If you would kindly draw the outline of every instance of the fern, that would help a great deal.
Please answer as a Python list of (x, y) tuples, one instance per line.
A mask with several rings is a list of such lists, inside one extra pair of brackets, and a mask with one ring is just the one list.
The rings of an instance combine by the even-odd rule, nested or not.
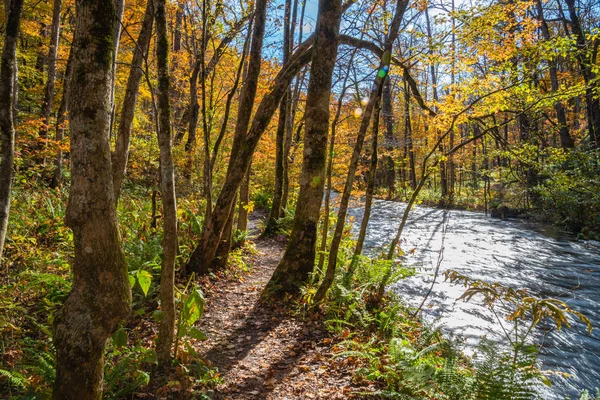
[(16, 371), (11, 371), (0, 369), (0, 376), (6, 379), (9, 383), (9, 385), (18, 388), (25, 389), (27, 384), (26, 377), (20, 373)]

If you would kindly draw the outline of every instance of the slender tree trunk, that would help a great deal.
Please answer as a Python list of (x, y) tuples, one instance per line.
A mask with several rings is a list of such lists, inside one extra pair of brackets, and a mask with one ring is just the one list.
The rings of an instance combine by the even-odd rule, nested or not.
[(306, 123), (302, 172), (297, 206), (291, 234), (284, 254), (267, 287), (267, 293), (297, 293), (300, 287), (308, 278), (314, 267), (318, 223), (323, 194), (327, 143), (330, 111), (329, 102), (331, 94), (332, 76), (337, 56), (342, 8), (341, 0), (320, 0), (317, 20), (316, 35), (307, 96), (305, 119)]
[(73, 53), (71, 47), (69, 54), (63, 81), (63, 92), (57, 115), (55, 140), (57, 144), (57, 154), (55, 160), (55, 165), (54, 172), (50, 187), (54, 189), (60, 186), (62, 182), (62, 176), (63, 154), (62, 145), (66, 128), (69, 94), (69, 87), (70, 83), (73, 59), (72, 55)]
[(351, 263), (344, 279), (347, 288), (358, 265), (359, 259), (362, 253), (368, 225), (371, 213), (375, 184), (377, 168), (378, 154), (378, 142), (380, 115), (381, 106), (377, 102), (375, 109), (373, 119), (371, 157), (367, 187), (365, 195), (365, 202), (362, 221)]
[(170, 90), (169, 75), (169, 41), (167, 32), (166, 13), (166, 0), (154, 0), (157, 40), (158, 85), (157, 102), (158, 141), (160, 150), (161, 192), (163, 211), (163, 252), (160, 287), (160, 301), (163, 317), (160, 323), (157, 345), (158, 362), (160, 366), (167, 367), (171, 360), (171, 348), (173, 344), (175, 324), (174, 279), (175, 259), (178, 251), (177, 222), (174, 168), (172, 152), (171, 125), (171, 111), (169, 95)]
[(115, 196), (115, 203), (119, 200), (122, 184), (126, 171), (129, 154), (131, 131), (139, 89), (140, 81), (143, 75), (152, 33), (152, 28), (154, 17), (154, 11), (153, 0), (148, 0), (145, 13), (140, 32), (134, 51), (132, 63), (130, 69), (125, 96), (122, 107), (117, 136), (115, 151), (112, 156), (113, 168), (113, 180)]
[(408, 158), (409, 164), (409, 179), (412, 190), (415, 190), (417, 186), (416, 178), (415, 163), (415, 158), (413, 146), (412, 131), (412, 127), (410, 111), (410, 88), (408, 84), (406, 79), (404, 80), (405, 100), (405, 135), (404, 139), (406, 148), (406, 154)]
[[(561, 146), (563, 149), (574, 148), (574, 142), (570, 134), (567, 122), (565, 111), (561, 101), (555, 101), (554, 106), (557, 116)], [(550, 41), (551, 39), (548, 25), (544, 17), (542, 4), (541, 0), (537, 0), (536, 4), (542, 35), (545, 41)], [(556, 60), (550, 60), (550, 65), (549, 70), (552, 92), (556, 93), (559, 89), (559, 85), (556, 64)]]
[(114, 0), (115, 10), (114, 16), (115, 20), (114, 29), (112, 55), (111, 78), (110, 101), (111, 112), (110, 117), (110, 135), (112, 136), (113, 132), (113, 128), (115, 121), (115, 102), (114, 102), (116, 83), (116, 71), (119, 48), (122, 29), (122, 23), (124, 11), (125, 0)]
[[(202, 4), (202, 13), (203, 17), (202, 30), (202, 35), (200, 63), (200, 76), (201, 98), (202, 124), (203, 128), (204, 146), (203, 181), (203, 189), (206, 202), (206, 207), (205, 220), (209, 220), (212, 212), (212, 182), (210, 144), (211, 130), (208, 123), (207, 116), (206, 91), (206, 82), (207, 74), (205, 60), (208, 37), (208, 14), (210, 6), (209, 0), (204, 0)], [(211, 85), (211, 94), (212, 92), (212, 83)]]
[[(265, 31), (267, 0), (258, 0), (255, 5), (254, 28), (247, 74), (242, 90), (238, 111), (238, 117), (236, 125), (229, 169), (233, 168), (232, 164), (236, 162), (236, 153), (243, 144), (247, 135), (259, 78), (262, 58), (262, 45)], [(221, 236), (235, 199), (231, 197), (223, 207), (217, 201), (213, 215), (206, 220), (200, 244), (193, 253), (186, 267), (186, 271), (206, 272), (211, 268)], [(232, 197), (236, 194), (247, 168), (243, 168), (240, 178)]]
[(383, 90), (383, 83), (388, 77), (389, 70), (393, 45), (398, 36), (401, 22), (405, 11), (408, 4), (408, 0), (398, 0), (396, 6), (394, 17), (390, 26), (388, 36), (386, 40), (383, 53), (373, 87), (371, 91), (367, 105), (363, 113), (363, 116), (351, 158), (348, 172), (338, 211), (336, 227), (329, 252), (327, 269), (323, 280), (315, 296), (314, 300), (317, 304), (324, 299), (329, 288), (333, 282), (335, 275), (337, 264), (337, 258), (346, 221), (346, 216), (350, 198), (363, 144), (376, 104), (378, 104), (381, 98)]
[(250, 187), (251, 169), (251, 165), (247, 169), (246, 175), (240, 188), (240, 195), (238, 215), (237, 228), (240, 231), (246, 231), (248, 222), (248, 207), (250, 199)]
[[(62, 0), (54, 0), (50, 40), (49, 49), (47, 59), (47, 80), (44, 92), (44, 98), (41, 110), (42, 124), (40, 128), (39, 135), (46, 143), (45, 147), (47, 146), (49, 126), (55, 89), (56, 71), (56, 62), (59, 42), (60, 22), (60, 15), (62, 3)], [(44, 155), (44, 164), (46, 158)]]
[(576, 57), (579, 63), (582, 76), (586, 85), (585, 100), (586, 98), (586, 109), (589, 135), (592, 142), (596, 148), (600, 148), (600, 98), (597, 94), (598, 85), (596, 73), (594, 72), (593, 63), (590, 57), (591, 52), (588, 48), (586, 40), (576, 8), (575, 0), (566, 0), (568, 8), (572, 31), (575, 36), (577, 49)]
[[(446, 163), (442, 161), (439, 163), (440, 169), (440, 177), (441, 195), (442, 199), (446, 199), (448, 195), (448, 187), (447, 172)], [(433, 94), (433, 99), (436, 103), (439, 102), (439, 99), (437, 87), (437, 77), (435, 65), (433, 63), (429, 67), (430, 69), (432, 90)], [(433, 39), (431, 26), (428, 8), (426, 8), (425, 11), (427, 32), (430, 50), (430, 54), (433, 54)], [(440, 153), (443, 153), (444, 151), (443, 143), (440, 141), (439, 148)], [(436, 129), (435, 127), (432, 129)]]
[(392, 155), (398, 144), (394, 136), (394, 127), (393, 118), (394, 120), (391, 86), (391, 80), (387, 79), (384, 84), (382, 99), (383, 120), (385, 128), (385, 132), (384, 149), (385, 149), (384, 162), (386, 170), (385, 177), (388, 191), (387, 198), (392, 199), (395, 194), (396, 172), (394, 159)]
[(2, 263), (2, 256), (7, 232), (13, 174), (15, 129), (14, 125), (13, 108), (15, 91), (14, 78), (17, 63), (16, 58), (17, 41), (19, 36), (20, 22), (24, 0), (12, 0), (8, 8), (3, 49), (0, 64), (0, 149), (1, 153), (0, 170), (0, 267)]
[[(283, 216), (284, 211), (282, 206), (282, 202), (285, 180), (287, 159), (286, 144), (286, 139), (290, 130), (287, 123), (291, 122), (291, 101), (289, 89), (284, 95), (281, 101), (279, 109), (279, 118), (276, 136), (276, 154), (275, 185), (272, 206), (266, 225), (265, 234), (274, 233), (277, 229), (277, 220)], [(285, 0), (285, 8), (283, 28), (284, 29), (283, 52), (283, 64), (288, 62), (290, 53), (291, 33), (291, 0)]]
[(73, 230), (75, 256), (73, 264), (73, 283), (71, 291), (63, 306), (55, 313), (53, 341), (57, 351), (56, 364), (56, 379), (53, 399), (100, 399), (102, 394), (103, 358), (106, 342), (119, 323), (129, 314), (131, 295), (126, 265), (117, 224), (110, 156), (111, 69), (113, 61), (112, 49), (115, 20), (115, 10), (113, 1), (97, 0), (77, 0), (76, 5), (76, 27), (73, 40), (73, 77), (70, 88), (70, 97), (77, 96), (78, 101), (70, 105), (71, 157), (72, 161), (71, 188), (67, 210), (66, 224)]

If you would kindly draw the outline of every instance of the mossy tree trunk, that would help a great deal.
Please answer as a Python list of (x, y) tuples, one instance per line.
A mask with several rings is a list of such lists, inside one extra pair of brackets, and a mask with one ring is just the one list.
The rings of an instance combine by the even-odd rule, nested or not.
[(169, 43), (166, 19), (166, 0), (154, 0), (157, 40), (158, 87), (157, 100), (158, 143), (160, 150), (161, 192), (163, 212), (163, 251), (160, 288), (160, 303), (163, 317), (160, 323), (157, 345), (157, 351), (159, 366), (168, 367), (171, 360), (171, 352), (174, 336), (175, 325), (174, 278), (175, 261), (178, 248), (174, 164), (172, 153), (171, 117), (169, 71)]
[(102, 395), (103, 359), (106, 342), (121, 321), (130, 313), (131, 294), (126, 265), (117, 224), (112, 175), (109, 137), (110, 117), (111, 70), (113, 59), (113, 46), (115, 5), (112, 1), (100, 0), (77, 0), (76, 5), (76, 27), (73, 40), (73, 75), (70, 86), (71, 99), (75, 96), (79, 99), (70, 105), (71, 157), (71, 187), (67, 210), (66, 223), (73, 231), (74, 244), (73, 281), (71, 292), (61, 309), (55, 314), (53, 330), (53, 341), (57, 351), (56, 364), (56, 377), (53, 399), (100, 399)]
[(6, 21), (4, 45), (0, 62), (0, 150), (1, 154), (0, 169), (0, 265), (2, 265), (2, 257), (8, 224), (13, 173), (15, 132), (14, 125), (13, 108), (15, 92), (14, 82), (16, 71), (16, 52), (23, 4), (23, 0), (11, 0), (8, 9), (8, 16)]
[(287, 293), (297, 294), (299, 288), (308, 278), (314, 267), (318, 224), (324, 186), (326, 154), (330, 112), (329, 103), (331, 95), (332, 75), (337, 57), (342, 9), (341, 0), (320, 0), (311, 69), (306, 102), (304, 152), (299, 195), (292, 230), (286, 250), (267, 287), (267, 292), (280, 295)]

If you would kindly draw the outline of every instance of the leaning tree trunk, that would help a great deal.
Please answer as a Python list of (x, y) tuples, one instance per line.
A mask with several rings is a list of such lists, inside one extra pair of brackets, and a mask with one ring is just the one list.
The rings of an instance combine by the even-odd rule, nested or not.
[(371, 155), (371, 159), (368, 173), (367, 186), (365, 196), (365, 202), (363, 216), (352, 259), (344, 278), (344, 284), (349, 288), (351, 280), (358, 265), (363, 248), (371, 212), (376, 180), (378, 155), (378, 139), (381, 107), (378, 102), (375, 107), (373, 118)]
[[(286, 142), (287, 134), (290, 130), (288, 125), (291, 120), (291, 100), (289, 89), (283, 96), (279, 109), (279, 118), (276, 136), (276, 154), (275, 185), (272, 206), (266, 225), (265, 233), (275, 233), (277, 229), (277, 220), (282, 217), (284, 212), (282, 204), (285, 180), (286, 168)], [(290, 24), (291, 12), (291, 0), (285, 0), (284, 24), (283, 57), (283, 65), (289, 60), (290, 50), (291, 28)]]
[(60, 22), (60, 15), (62, 0), (54, 0), (52, 22), (49, 49), (47, 59), (47, 82), (45, 88), (43, 101), (41, 110), (42, 124), (40, 128), (39, 135), (47, 144), (49, 127), (53, 98), (54, 98), (56, 74), (56, 62), (59, 42)]
[(338, 211), (336, 227), (329, 252), (327, 269), (320, 287), (315, 295), (314, 301), (318, 303), (324, 299), (329, 288), (334, 280), (337, 263), (337, 257), (346, 221), (346, 216), (354, 180), (366, 134), (375, 106), (380, 100), (383, 90), (383, 85), (388, 76), (390, 65), (393, 45), (398, 36), (401, 22), (409, 0), (398, 0), (394, 17), (390, 27), (388, 36), (386, 40), (383, 53), (372, 90), (365, 110), (363, 116), (351, 158), (348, 172)]
[(71, 155), (72, 164), (70, 193), (67, 210), (66, 223), (73, 231), (74, 245), (73, 282), (71, 291), (63, 306), (55, 315), (53, 331), (53, 341), (57, 351), (54, 399), (100, 399), (102, 395), (102, 384), (105, 346), (108, 339), (121, 321), (129, 314), (131, 297), (126, 264), (117, 223), (111, 167), (109, 132), (112, 52), (115, 18), (114, 2), (104, 0), (77, 0), (76, 5), (76, 27), (73, 40), (73, 77), (70, 88), (71, 98), (78, 98), (70, 107)]
[(13, 108), (15, 91), (14, 79), (16, 72), (16, 50), (23, 4), (23, 0), (12, 0), (8, 9), (4, 45), (0, 63), (0, 149), (1, 153), (0, 170), (0, 267), (2, 263), (2, 255), (7, 232), (13, 174), (15, 132), (14, 127)]
[(134, 49), (133, 59), (130, 69), (125, 95), (123, 102), (116, 141), (115, 151), (112, 156), (113, 168), (112, 172), (115, 197), (115, 203), (119, 200), (122, 183), (125, 175), (129, 154), (131, 131), (139, 89), (140, 81), (146, 66), (144, 65), (148, 52), (150, 41), (152, 34), (152, 28), (154, 17), (154, 11), (153, 0), (148, 0), (144, 17), (137, 43)]
[(171, 124), (171, 114), (169, 94), (170, 89), (168, 65), (169, 55), (169, 42), (167, 33), (166, 14), (166, 0), (155, 0), (155, 13), (157, 40), (158, 88), (157, 102), (158, 142), (160, 150), (161, 194), (163, 209), (163, 252), (160, 287), (160, 300), (163, 317), (160, 323), (157, 345), (158, 364), (162, 367), (167, 367), (171, 360), (171, 348), (173, 343), (175, 324), (174, 277), (175, 261), (178, 248), (174, 165), (172, 153)]
[(318, 223), (324, 188), (325, 167), (330, 110), (329, 105), (332, 83), (332, 76), (337, 56), (342, 9), (341, 0), (320, 0), (310, 78), (307, 95), (305, 118), (305, 133), (303, 163), (297, 207), (290, 237), (285, 252), (266, 289), (269, 294), (297, 293), (301, 284), (305, 283), (314, 267)]
[[(262, 46), (265, 31), (267, 0), (258, 0), (255, 6), (254, 27), (247, 73), (241, 92), (233, 143), (228, 172), (232, 169), (232, 164), (236, 162), (236, 154), (246, 139), (259, 79), (262, 59)], [(239, 171), (239, 182), (233, 191), (232, 196), (225, 204), (217, 202), (214, 210), (206, 220), (200, 244), (193, 252), (186, 267), (187, 272), (194, 271), (204, 273), (211, 269), (214, 257), (233, 204), (235, 200), (234, 197), (246, 171), (245, 167), (243, 171)]]

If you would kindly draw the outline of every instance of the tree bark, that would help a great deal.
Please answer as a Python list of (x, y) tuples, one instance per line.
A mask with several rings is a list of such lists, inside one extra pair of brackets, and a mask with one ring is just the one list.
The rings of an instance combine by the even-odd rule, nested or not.
[(50, 187), (54, 189), (60, 186), (62, 182), (62, 174), (63, 156), (62, 143), (64, 139), (64, 135), (66, 130), (67, 115), (69, 104), (69, 88), (72, 71), (73, 57), (72, 47), (69, 54), (63, 81), (63, 92), (57, 115), (55, 140), (58, 147), (55, 162), (54, 172)]
[[(362, 220), (356, 244), (351, 263), (344, 278), (344, 282), (347, 288), (358, 265), (359, 258), (362, 253), (363, 248), (371, 212), (374, 193), (377, 168), (378, 154), (378, 142), (380, 115), (381, 106), (376, 103), (373, 119), (372, 136), (371, 157), (367, 187), (365, 197), (365, 202)], [(385, 83), (384, 88), (385, 91)]]
[(251, 169), (251, 165), (249, 166), (242, 184), (240, 188), (240, 195), (237, 228), (240, 231), (246, 231), (248, 222), (248, 207), (250, 199), (250, 187)]
[(53, 100), (55, 92), (56, 66), (57, 53), (59, 43), (60, 21), (60, 13), (62, 4), (62, 0), (54, 0), (50, 40), (49, 49), (47, 59), (47, 80), (44, 92), (44, 98), (41, 110), (42, 124), (39, 131), (39, 136), (47, 143), (49, 126)]
[(0, 64), (0, 149), (1, 153), (0, 170), (0, 267), (2, 263), (2, 256), (7, 232), (13, 175), (15, 130), (14, 125), (13, 109), (15, 90), (14, 81), (17, 63), (16, 58), (17, 41), (19, 35), (20, 23), (23, 6), (23, 0), (11, 0), (6, 22), (4, 44)]
[(383, 90), (383, 82), (388, 78), (388, 74), (391, 61), (391, 54), (394, 43), (398, 36), (401, 22), (408, 4), (408, 0), (398, 0), (396, 6), (394, 17), (390, 26), (389, 33), (385, 43), (383, 56), (382, 56), (373, 87), (365, 110), (363, 116), (351, 158), (348, 172), (338, 211), (336, 227), (329, 252), (327, 269), (322, 282), (313, 300), (317, 303), (324, 299), (329, 288), (334, 281), (337, 262), (337, 258), (346, 221), (346, 216), (354, 180), (366, 134), (375, 106), (380, 100)]
[(318, 223), (324, 187), (326, 152), (330, 112), (329, 105), (332, 83), (332, 76), (337, 56), (342, 9), (341, 0), (320, 0), (310, 78), (308, 87), (305, 117), (305, 131), (303, 163), (297, 207), (291, 233), (285, 252), (266, 289), (266, 293), (281, 295), (287, 293), (296, 294), (302, 284), (306, 282), (314, 267)]
[(122, 184), (126, 171), (129, 154), (130, 143), (132, 124), (134, 117), (140, 82), (143, 75), (151, 38), (152, 34), (152, 28), (154, 17), (154, 11), (153, 0), (148, 0), (145, 13), (137, 43), (135, 47), (126, 88), (125, 97), (123, 102), (116, 141), (116, 146), (112, 158), (113, 165), (112, 171), (115, 196), (115, 203), (119, 200)]
[(568, 8), (572, 31), (575, 36), (577, 49), (576, 58), (580, 66), (581, 74), (586, 85), (586, 90), (585, 94), (587, 119), (589, 135), (592, 142), (596, 148), (600, 148), (600, 98), (597, 94), (598, 83), (596, 74), (593, 68), (593, 63), (590, 58), (590, 54), (586, 40), (576, 8), (575, 0), (566, 0)]
[[(562, 149), (574, 148), (574, 142), (570, 134), (567, 123), (565, 111), (561, 101), (557, 101), (553, 104), (556, 112), (559, 128), (559, 135)], [(542, 35), (545, 41), (551, 40), (549, 28), (543, 13), (543, 8), (541, 0), (537, 0), (536, 4)], [(559, 89), (559, 85), (557, 73), (556, 60), (549, 60), (549, 70), (552, 92), (556, 93)]]
[[(238, 110), (238, 114), (228, 172), (232, 167), (232, 163), (238, 162), (236, 154), (246, 140), (260, 73), (262, 57), (262, 45), (265, 31), (267, 0), (258, 0), (255, 5), (254, 26), (247, 74), (241, 91)], [(236, 171), (239, 175), (233, 194), (224, 205), (216, 204), (214, 212), (205, 221), (201, 243), (192, 254), (186, 268), (188, 272), (194, 271), (205, 274), (211, 268), (222, 233), (234, 202), (234, 197), (248, 165), (241, 171)]]
[(395, 192), (396, 175), (394, 158), (392, 154), (398, 145), (396, 138), (394, 136), (394, 123), (393, 102), (391, 90), (391, 80), (387, 79), (384, 85), (382, 97), (382, 102), (383, 120), (385, 129), (384, 148), (386, 153), (383, 158), (386, 170), (385, 175), (386, 185), (388, 190), (387, 197), (389, 199), (393, 199)]
[(169, 41), (167, 32), (166, 13), (166, 0), (154, 0), (157, 40), (158, 90), (157, 102), (158, 142), (160, 150), (161, 190), (161, 195), (163, 211), (163, 252), (160, 287), (160, 302), (163, 318), (160, 323), (157, 345), (158, 366), (167, 367), (171, 360), (171, 349), (173, 344), (175, 324), (174, 279), (175, 261), (178, 249), (174, 164), (172, 153), (171, 124), (171, 109), (169, 95), (170, 90), (169, 73)]
[[(266, 225), (265, 233), (272, 234), (277, 230), (277, 220), (283, 216), (284, 212), (282, 201), (283, 197), (287, 161), (286, 146), (286, 139), (290, 130), (287, 123), (291, 122), (291, 104), (290, 91), (288, 90), (284, 95), (281, 101), (279, 109), (279, 118), (276, 136), (276, 152), (275, 185), (272, 206)], [(291, 30), (291, 0), (285, 0), (285, 8), (283, 28), (284, 32), (283, 47), (283, 64), (287, 63), (290, 54)]]
[(102, 394), (103, 359), (106, 342), (118, 325), (130, 312), (131, 294), (126, 265), (117, 224), (111, 166), (109, 134), (111, 106), (110, 101), (115, 15), (114, 2), (102, 0), (77, 0), (76, 5), (76, 27), (73, 40), (73, 77), (70, 88), (70, 96), (79, 99), (70, 105), (71, 156), (72, 164), (71, 187), (67, 210), (66, 223), (73, 231), (74, 242), (73, 283), (71, 291), (65, 303), (55, 315), (53, 341), (57, 351), (56, 364), (56, 380), (53, 395), (53, 399), (100, 399)]

